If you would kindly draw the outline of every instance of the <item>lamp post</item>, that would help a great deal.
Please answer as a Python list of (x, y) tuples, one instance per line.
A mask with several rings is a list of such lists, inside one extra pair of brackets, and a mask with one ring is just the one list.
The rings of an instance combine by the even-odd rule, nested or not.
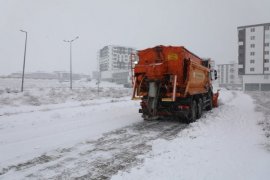
[(79, 36), (78, 36), (72, 40), (64, 40), (62, 41), (66, 42), (70, 44), (70, 89), (72, 89), (72, 42), (79, 38)]
[(21, 30), (20, 31), (24, 33), (25, 33), (26, 36), (25, 41), (24, 57), (23, 66), (22, 81), (21, 88), (21, 92), (23, 92), (24, 84), (24, 80), (25, 66), (26, 54), (27, 40), (27, 31)]

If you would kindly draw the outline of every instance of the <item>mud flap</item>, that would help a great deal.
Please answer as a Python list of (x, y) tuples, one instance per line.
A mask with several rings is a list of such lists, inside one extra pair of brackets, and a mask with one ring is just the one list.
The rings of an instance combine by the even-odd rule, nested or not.
[(214, 93), (212, 99), (213, 103), (213, 107), (218, 107), (218, 99), (219, 95), (219, 91), (218, 89), (217, 93)]

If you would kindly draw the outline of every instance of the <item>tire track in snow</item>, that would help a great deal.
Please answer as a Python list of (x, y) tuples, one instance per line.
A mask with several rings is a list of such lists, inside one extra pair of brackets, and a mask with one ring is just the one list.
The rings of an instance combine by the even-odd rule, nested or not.
[[(139, 156), (151, 151), (151, 141), (162, 138), (168, 140), (174, 139), (181, 130), (185, 129), (188, 125), (179, 123), (178, 121), (168, 120), (157, 120), (155, 121), (146, 121), (134, 124), (105, 134), (99, 139), (78, 144), (70, 148), (58, 149), (53, 152), (47, 153), (26, 162), (6, 167), (0, 170), (0, 175), (8, 175), (9, 171), (14, 171), (27, 179), (63, 179), (67, 178), (90, 179), (108, 179), (120, 170), (126, 170), (143, 162), (143, 159)], [(237, 92), (232, 92), (231, 97), (224, 102), (225, 104), (233, 100), (237, 96)], [(207, 116), (216, 116), (215, 112), (209, 112)], [(222, 108), (224, 104), (222, 103), (220, 107), (221, 109), (226, 110)]]
[(63, 179), (67, 178), (82, 179), (109, 179), (112, 175), (117, 173), (120, 170), (126, 170), (143, 162), (143, 160), (140, 156), (152, 150), (151, 141), (162, 138), (168, 140), (174, 139), (180, 131), (189, 125), (179, 123), (178, 121), (170, 120), (157, 120), (155, 121), (146, 121), (134, 124), (105, 134), (99, 139), (92, 141), (87, 141), (69, 148), (59, 149), (49, 154), (44, 154), (29, 161), (4, 168), (0, 171), (0, 175), (8, 177), (10, 171), (15, 171), (23, 177), (27, 179)]

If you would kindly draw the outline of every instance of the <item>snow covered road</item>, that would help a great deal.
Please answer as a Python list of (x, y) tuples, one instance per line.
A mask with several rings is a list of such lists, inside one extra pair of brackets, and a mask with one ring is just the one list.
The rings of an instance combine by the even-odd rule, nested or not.
[(195, 179), (214, 179), (235, 179), (256, 180), (254, 179), (267, 180), (270, 178), (270, 152), (266, 150), (265, 145), (267, 141), (257, 123), (264, 118), (262, 114), (255, 111), (255, 105), (251, 97), (241, 92), (222, 91), (221, 94), (222, 105), (218, 108), (209, 113), (203, 118), (197, 122), (193, 123), (187, 128), (179, 133), (177, 138), (171, 141), (159, 140), (152, 143), (153, 149), (143, 165), (133, 169), (129, 172), (120, 173), (112, 178), (115, 179), (156, 179), (184, 179)]
[(177, 121), (170, 120), (143, 122), (138, 113), (139, 104), (126, 98), (92, 100), (81, 103), (68, 103), (35, 107), (32, 110), (28, 108), (17, 111), (16, 108), (3, 112), (0, 118), (0, 179), (109, 179), (162, 179), (270, 179), (270, 154), (264, 146), (267, 140), (258, 123), (265, 118), (262, 113), (255, 111), (255, 105), (251, 97), (241, 92), (221, 91), (221, 106), (206, 114), (198, 121), (189, 125), (182, 124)]
[(80, 106), (76, 103), (54, 105), (50, 106), (46, 106), (34, 107), (33, 111), (29, 110), (29, 107), (15, 113), (15, 112), (0, 116), (0, 175), (14, 168), (5, 168), (29, 161), (46, 153), (54, 153), (59, 148), (63, 148), (73, 146), (78, 143), (82, 143), (87, 140), (97, 139), (104, 133), (136, 122), (140, 122), (141, 120), (137, 113), (138, 106), (138, 102), (130, 101), (129, 96), (128, 98), (112, 99), (103, 99), (84, 102)]

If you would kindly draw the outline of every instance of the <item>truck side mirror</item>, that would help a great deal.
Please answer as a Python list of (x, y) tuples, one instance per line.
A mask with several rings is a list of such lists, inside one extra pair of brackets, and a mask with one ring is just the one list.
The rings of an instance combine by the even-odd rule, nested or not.
[(214, 75), (216, 81), (217, 78), (217, 72), (218, 71), (214, 70)]

